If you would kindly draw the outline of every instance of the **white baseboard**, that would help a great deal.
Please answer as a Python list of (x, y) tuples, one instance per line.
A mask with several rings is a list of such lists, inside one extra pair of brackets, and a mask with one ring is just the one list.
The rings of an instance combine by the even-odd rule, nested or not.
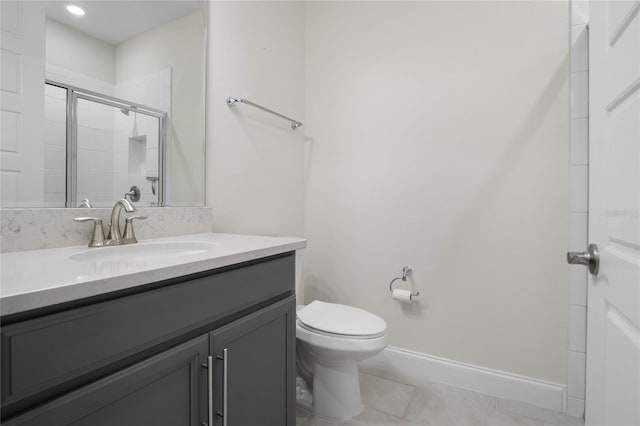
[(469, 364), (459, 362), (389, 346), (380, 353), (360, 364), (360, 370), (374, 375), (414, 386), (418, 386), (427, 381), (434, 381), (501, 398), (523, 402), (558, 412), (566, 412), (566, 398), (567, 386)]

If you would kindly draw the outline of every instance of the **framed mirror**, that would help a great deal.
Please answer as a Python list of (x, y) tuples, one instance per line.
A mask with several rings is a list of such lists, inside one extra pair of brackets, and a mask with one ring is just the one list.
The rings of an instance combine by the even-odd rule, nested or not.
[[(73, 4), (85, 12), (70, 13), (68, 1), (2, 1), (2, 72), (15, 80), (2, 78), (2, 140), (0, 154), (2, 189), (2, 207), (111, 207), (115, 201), (134, 189), (140, 193), (137, 206), (204, 206), (206, 21), (206, 2), (184, 0), (162, 1), (83, 1)], [(4, 35), (12, 31), (19, 43)], [(37, 22), (39, 31), (31, 31)]]

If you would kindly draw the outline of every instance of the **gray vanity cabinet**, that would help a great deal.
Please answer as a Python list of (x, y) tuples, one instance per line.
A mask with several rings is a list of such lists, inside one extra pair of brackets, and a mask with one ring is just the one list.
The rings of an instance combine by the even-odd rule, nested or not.
[[(295, 381), (295, 297), (294, 296), (210, 333), (210, 342), (214, 363), (214, 399), (215, 425), (244, 426), (280, 426), (295, 424), (294, 388), (290, 384)], [(223, 423), (225, 415), (228, 423)]]
[(2, 317), (2, 424), (12, 425), (171, 426), (295, 426), (295, 298), (294, 283), (295, 255), (291, 252), (148, 285), (129, 291), (48, 309), (44, 312), (26, 313), (17, 317)]

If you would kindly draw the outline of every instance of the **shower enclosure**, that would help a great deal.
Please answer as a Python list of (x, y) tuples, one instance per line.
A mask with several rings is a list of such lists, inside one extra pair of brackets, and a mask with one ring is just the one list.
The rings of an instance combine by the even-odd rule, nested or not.
[(140, 199), (137, 204), (144, 206), (164, 206), (166, 198), (166, 166), (167, 112), (141, 104), (53, 81), (47, 79), (45, 88), (48, 98), (47, 131), (45, 171), (45, 198), (48, 204), (63, 204), (67, 207), (110, 207), (134, 186), (140, 189)]

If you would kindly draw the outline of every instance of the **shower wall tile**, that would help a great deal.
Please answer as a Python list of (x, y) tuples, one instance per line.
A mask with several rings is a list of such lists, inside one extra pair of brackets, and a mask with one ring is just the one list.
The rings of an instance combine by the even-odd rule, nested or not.
[(586, 247), (588, 243), (587, 235), (588, 223), (588, 213), (578, 213), (572, 212), (570, 215), (570, 235), (569, 250), (574, 251), (583, 251)]
[(573, 166), (570, 166), (570, 212), (588, 212), (588, 171), (589, 169), (587, 165), (577, 165)]
[(588, 70), (588, 32), (586, 24), (573, 26), (571, 29), (571, 40), (572, 44), (571, 49), (571, 71), (574, 73)]
[(94, 140), (94, 149), (103, 151), (108, 152), (113, 152), (113, 138), (114, 132), (112, 131), (98, 129), (94, 129), (92, 133)]
[(127, 159), (128, 161), (128, 152), (124, 151), (115, 151), (113, 158), (113, 169), (114, 175), (123, 174), (127, 172), (128, 166)]
[[(582, 353), (586, 352), (586, 307), (580, 306), (570, 305), (569, 310), (570, 324), (569, 347), (569, 351), (582, 352)], [(571, 363), (570, 368), (571, 370)]]
[(66, 150), (64, 146), (54, 145), (45, 144), (44, 149), (44, 165), (45, 169), (53, 169), (64, 170), (66, 166)]
[[(113, 125), (117, 129), (112, 143), (114, 147), (114, 160), (116, 164), (114, 172), (114, 197), (118, 194), (122, 187), (127, 189), (133, 185), (139, 186), (141, 192), (141, 198), (140, 203), (147, 205), (157, 202), (157, 197), (152, 194), (151, 181), (146, 179), (147, 176), (158, 176), (158, 119), (138, 114), (135, 118), (135, 128), (132, 128), (131, 119), (121, 114), (116, 114)], [(171, 69), (165, 69), (139, 78), (116, 85), (116, 96), (168, 112), (170, 117), (172, 78)], [(144, 167), (137, 170), (144, 170), (144, 175), (130, 174), (129, 163), (141, 159), (131, 158), (129, 154), (130, 137), (139, 135), (146, 137), (147, 151)]]
[(91, 124), (93, 128), (105, 131), (109, 131), (112, 135), (114, 128), (113, 118), (114, 114), (119, 113), (119, 111), (110, 107), (96, 104), (92, 112), (92, 120)]
[[(104, 199), (102, 206), (112, 205), (113, 197), (104, 195), (113, 193), (113, 108), (85, 100), (79, 100), (78, 105), (78, 185), (77, 201), (88, 197), (96, 206), (100, 205), (99, 201)], [(49, 115), (47, 125), (47, 138), (46, 143), (66, 147), (66, 92), (46, 86), (45, 93), (51, 96), (45, 96), (45, 109)], [(46, 77), (51, 80), (112, 96), (115, 88), (112, 84), (100, 81), (63, 68), (47, 65)], [(45, 207), (64, 207), (66, 185), (65, 178), (66, 158), (63, 167), (45, 168)]]
[(585, 382), (586, 360), (586, 356), (584, 352), (578, 352), (570, 351), (569, 356), (568, 392), (569, 396), (572, 397), (584, 399), (585, 397)]
[(78, 171), (88, 171), (93, 169), (92, 164), (93, 159), (92, 155), (93, 151), (89, 149), (79, 147), (77, 150), (77, 167)]
[(65, 169), (51, 169), (46, 173), (47, 179), (44, 183), (44, 193), (56, 193), (65, 192), (66, 184)]
[[(570, 232), (569, 251), (585, 251), (588, 243), (588, 189), (589, 141), (588, 40), (589, 2), (582, 0), (571, 0), (571, 27), (570, 31), (571, 43), (571, 126), (570, 149)], [(570, 265), (568, 269), (569, 301), (569, 337), (567, 414), (577, 417), (584, 417), (585, 408), (586, 316), (586, 308), (588, 296), (588, 276), (586, 267)]]
[(571, 267), (569, 270), (569, 301), (570, 305), (582, 306), (586, 306), (587, 302), (587, 268)]
[(66, 127), (64, 122), (59, 122), (48, 120), (45, 123), (45, 144), (62, 146), (66, 146)]
[(575, 119), (571, 120), (571, 134), (570, 157), (570, 165), (587, 165), (589, 160), (589, 149), (588, 126), (589, 122), (587, 117), (583, 119)]
[(588, 71), (582, 71), (578, 72), (572, 72), (571, 77), (572, 92), (571, 113), (572, 119), (579, 118), (584, 118), (588, 117)]
[[(66, 192), (46, 192), (44, 195), (44, 208), (58, 208), (64, 206), (65, 202)], [(46, 170), (45, 173), (46, 175)]]
[(55, 97), (49, 96), (45, 96), (45, 119), (51, 121), (63, 123), (66, 122), (66, 102), (62, 99)]
[[(65, 202), (66, 178), (66, 123), (62, 121), (45, 120), (44, 149), (44, 203), (43, 207), (64, 207)], [(48, 92), (53, 96), (45, 96), (45, 108), (48, 108), (52, 102), (59, 101), (65, 103), (58, 98), (59, 90), (49, 90)]]

